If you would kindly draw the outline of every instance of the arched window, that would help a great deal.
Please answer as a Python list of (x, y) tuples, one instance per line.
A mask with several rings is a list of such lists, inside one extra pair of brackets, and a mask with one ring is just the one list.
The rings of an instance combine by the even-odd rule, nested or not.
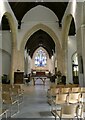
[(73, 83), (75, 84), (79, 84), (78, 71), (79, 71), (78, 62), (78, 56), (76, 52), (72, 55), (72, 66), (73, 78)]
[(40, 49), (36, 52), (35, 59), (35, 66), (40, 67), (45, 67), (47, 63), (47, 59), (46, 54), (42, 49)]

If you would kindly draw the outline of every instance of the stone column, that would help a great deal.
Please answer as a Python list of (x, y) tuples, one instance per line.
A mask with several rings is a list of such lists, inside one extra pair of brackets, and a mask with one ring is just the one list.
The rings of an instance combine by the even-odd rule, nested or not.
[(81, 86), (85, 86), (85, 25), (82, 25), (77, 31), (76, 38), (77, 36), (77, 46), (78, 58), (79, 72), (79, 85)]
[(84, 79), (83, 83), (84, 85), (82, 86), (85, 86), (85, 23), (82, 27), (83, 37), (83, 48), (82, 52), (83, 56), (83, 67), (84, 73), (83, 71), (84, 75)]
[(61, 71), (62, 75), (66, 75), (67, 77), (67, 67), (66, 60), (67, 58), (66, 49), (62, 49), (61, 51), (58, 51), (57, 56), (57, 63), (58, 71)]
[(17, 59), (17, 49), (16, 51), (15, 47), (13, 47), (12, 50), (11, 63), (11, 68), (9, 77), (11, 84), (14, 83), (14, 71), (16, 71), (16, 67)]
[(3, 81), (1, 80), (2, 78), (2, 32), (0, 30), (0, 83)]
[(10, 81), (12, 85), (14, 82), (14, 72), (18, 71), (16, 70), (21, 70), (19, 71), (24, 72), (24, 53), (23, 52), (16, 50), (18, 49), (13, 48), (12, 53), (12, 57), (11, 68), (11, 72), (10, 77), (11, 81)]
[(23, 51), (18, 51), (18, 69), (23, 72), (24, 72), (24, 55)]

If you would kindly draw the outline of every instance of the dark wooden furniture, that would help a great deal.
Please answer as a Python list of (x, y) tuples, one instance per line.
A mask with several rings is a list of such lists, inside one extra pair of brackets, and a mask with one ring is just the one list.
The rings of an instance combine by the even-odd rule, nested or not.
[(24, 72), (14, 72), (14, 84), (23, 84), (24, 78)]

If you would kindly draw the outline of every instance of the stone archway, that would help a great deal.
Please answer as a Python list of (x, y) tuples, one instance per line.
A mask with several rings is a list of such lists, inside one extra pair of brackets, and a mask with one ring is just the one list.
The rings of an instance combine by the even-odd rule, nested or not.
[[(62, 32), (62, 42), (63, 56), (63, 61), (64, 65), (63, 65), (65, 69), (65, 73), (64, 73), (67, 77), (68, 80), (68, 76), (67, 70), (68, 64), (67, 65), (68, 61), (67, 63), (68, 57), (68, 36), (70, 28), (71, 23), (72, 21), (72, 17), (74, 20), (74, 16), (73, 18), (72, 14), (68, 14), (64, 19), (63, 27)], [(68, 82), (70, 81), (66, 81)], [(75, 21), (74, 22), (75, 24)]]
[(11, 66), (9, 75), (9, 79), (12, 81), (10, 81), (12, 84), (14, 77), (15, 66), (14, 68), (16, 61), (15, 62), (16, 56), (16, 51), (17, 47), (16, 36), (16, 29), (13, 17), (10, 13), (6, 12), (5, 12), (2, 17), (5, 15), (8, 20), (10, 26), (12, 37), (12, 47), (11, 60)]
[(65, 49), (67, 44), (67, 41), (68, 37), (67, 39), (69, 31), (72, 18), (72, 15), (70, 14), (66, 16), (64, 20), (64, 23), (62, 31), (62, 48)]
[(54, 41), (56, 46), (57, 56), (58, 65), (58, 69), (62, 72), (62, 49), (59, 41), (57, 36), (56, 35), (52, 30), (52, 29), (47, 26), (43, 24), (38, 24), (33, 27), (28, 31), (27, 32), (24, 36), (20, 45), (18, 57), (19, 55), (20, 59), (23, 59), (20, 64), (19, 67), (19, 68), (22, 72), (24, 69), (24, 61), (23, 63), (24, 59), (24, 51), (25, 45), (27, 41), (33, 33), (39, 30), (40, 29), (48, 33)]

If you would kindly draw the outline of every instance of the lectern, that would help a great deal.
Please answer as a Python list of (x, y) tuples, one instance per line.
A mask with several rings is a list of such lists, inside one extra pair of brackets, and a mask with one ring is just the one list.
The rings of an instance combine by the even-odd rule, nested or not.
[(23, 84), (24, 76), (24, 72), (14, 72), (14, 84)]

